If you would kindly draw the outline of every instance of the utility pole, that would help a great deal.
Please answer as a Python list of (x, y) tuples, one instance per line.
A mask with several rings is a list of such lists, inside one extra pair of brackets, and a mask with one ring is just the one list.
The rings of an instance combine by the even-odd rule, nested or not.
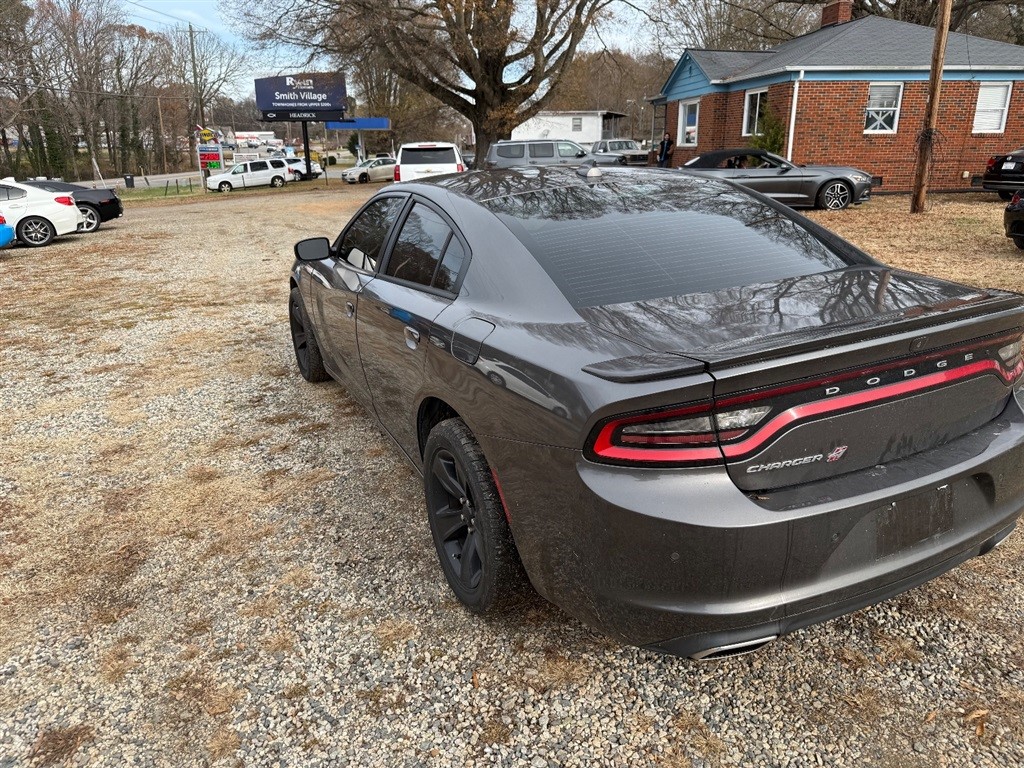
[(160, 133), (160, 144), (162, 152), (162, 173), (167, 174), (166, 151), (166, 136), (162, 112), (161, 98), (158, 94), (157, 99), (158, 114)]
[(195, 32), (192, 24), (190, 22), (189, 27), (189, 37), (194, 91), (197, 104), (198, 118), (198, 124), (204, 128), (206, 127), (204, 109), (202, 98), (202, 94), (199, 87), (199, 80), (195, 44)]
[(923, 213), (925, 209), (925, 200), (928, 183), (940, 101), (943, 67), (951, 17), (952, 0), (940, 0), (935, 40), (932, 57), (929, 87), (929, 94), (926, 111), (925, 127), (919, 136), (917, 158), (911, 207), (911, 213)]

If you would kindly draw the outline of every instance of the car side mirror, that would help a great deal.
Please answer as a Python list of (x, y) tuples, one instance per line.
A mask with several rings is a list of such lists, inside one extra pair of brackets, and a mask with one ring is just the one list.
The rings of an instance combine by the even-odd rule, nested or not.
[(319, 261), (328, 258), (330, 253), (330, 244), (328, 239), (324, 237), (311, 238), (300, 241), (294, 245), (294, 253), (296, 258), (301, 261)]
[(791, 167), (787, 166), (782, 166), (779, 170), (779, 175), (781, 175), (789, 172)]
[(583, 150), (581, 150), (575, 154), (577, 158), (581, 158), (586, 156), (587, 152)]

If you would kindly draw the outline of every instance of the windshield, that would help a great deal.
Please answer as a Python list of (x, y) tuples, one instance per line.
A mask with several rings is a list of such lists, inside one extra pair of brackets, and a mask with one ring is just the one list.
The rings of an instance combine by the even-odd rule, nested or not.
[(359, 168), (368, 167), (374, 162), (373, 159), (368, 159), (359, 163), (356, 167), (361, 167)]
[(635, 150), (640, 149), (634, 141), (615, 141), (611, 143), (611, 150)]

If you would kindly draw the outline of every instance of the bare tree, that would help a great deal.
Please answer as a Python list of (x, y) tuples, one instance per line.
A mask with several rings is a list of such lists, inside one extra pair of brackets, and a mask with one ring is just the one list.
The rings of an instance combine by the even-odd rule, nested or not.
[[(553, 86), (563, 77), (582, 39), (608, 11), (614, 0), (535, 0), (531, 3), (512, 0), (270, 0), (248, 14), (252, 37), (268, 43), (286, 43), (307, 51), (312, 59), (323, 53), (348, 62), (373, 52), (382, 57), (401, 79), (414, 85), (469, 120), (476, 133), (478, 163), (494, 140), (510, 135), (511, 129), (547, 106)], [(267, 20), (282, 17), (294, 20), (288, 26)]]

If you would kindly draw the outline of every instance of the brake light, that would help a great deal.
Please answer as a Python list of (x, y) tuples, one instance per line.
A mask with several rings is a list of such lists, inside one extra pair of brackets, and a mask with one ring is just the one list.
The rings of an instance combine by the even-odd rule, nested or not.
[(457, 172), (463, 172), (465, 169), (462, 163), (458, 163), (457, 166)]
[(394, 167), (394, 176), (393, 178), (395, 182), (401, 181), (400, 171), (400, 167), (397, 163)]
[(989, 170), (993, 170), (997, 162), (998, 158), (993, 156), (988, 159), (986, 169)]
[(54, 201), (58, 203), (69, 206), (74, 206), (75, 204), (73, 198), (69, 196), (55, 196)]
[(1010, 201), (1010, 205), (1017, 205), (1021, 203), (1024, 198), (1021, 191), (1017, 191), (1013, 196)]
[(6, 224), (6, 220), (1, 214), (0, 217), (0, 224)]

